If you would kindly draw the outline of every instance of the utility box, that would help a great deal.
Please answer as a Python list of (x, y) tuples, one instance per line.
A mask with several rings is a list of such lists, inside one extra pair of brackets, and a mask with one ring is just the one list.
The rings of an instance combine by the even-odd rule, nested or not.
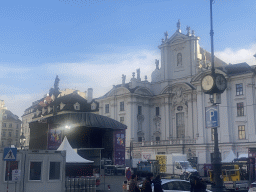
[[(7, 181), (8, 183), (8, 190), (11, 191), (22, 192), (35, 192), (33, 191), (42, 192), (61, 192), (65, 191), (65, 175), (66, 155), (66, 151), (57, 151), (53, 150), (49, 151), (45, 150), (17, 150), (16, 161), (7, 161), (9, 162), (3, 160), (3, 151), (0, 151), (0, 172), (4, 174), (0, 174), (0, 191), (7, 191)], [(16, 177), (20, 177), (16, 179), (18, 180), (13, 179), (13, 170), (16, 170), (17, 174)], [(10, 163), (9, 176), (9, 182), (8, 179), (8, 163)]]

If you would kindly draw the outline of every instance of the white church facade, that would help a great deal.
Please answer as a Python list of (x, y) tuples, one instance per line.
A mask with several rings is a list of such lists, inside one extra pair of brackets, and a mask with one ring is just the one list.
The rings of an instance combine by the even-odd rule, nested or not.
[[(211, 72), (210, 68), (211, 64), (210, 53), (202, 49), (199, 44), (199, 37), (195, 36), (194, 31), (190, 32), (190, 27), (187, 27), (186, 34), (181, 33), (180, 22), (178, 22), (176, 32), (170, 37), (165, 32), (165, 38), (159, 48), (161, 52), (161, 66), (158, 59), (155, 61), (156, 67), (151, 76), (151, 82), (141, 79), (140, 74), (140, 69), (138, 69), (129, 82), (125, 82), (125, 74), (122, 78), (122, 84), (116, 85), (107, 93), (103, 96), (97, 99), (99, 103), (99, 114), (115, 119), (127, 125), (126, 136), (126, 159), (135, 158), (137, 159), (142, 158), (142, 153), (167, 154), (178, 152), (187, 154), (191, 157), (198, 157), (198, 164), (210, 163), (210, 156), (213, 151), (214, 145), (213, 129), (209, 128), (205, 128), (206, 124), (205, 119), (205, 111), (206, 107), (211, 106), (210, 96), (205, 94), (201, 89), (201, 80), (204, 75)], [(255, 80), (255, 67), (245, 63), (235, 64), (228, 64), (215, 57), (215, 61), (216, 73), (221, 73), (227, 78), (227, 88), (221, 96), (221, 103), (219, 106), (220, 120), (220, 126), (218, 129), (219, 145), (223, 160), (232, 149), (236, 155), (248, 153), (248, 147), (256, 147), (256, 123), (255, 119), (256, 115)]]

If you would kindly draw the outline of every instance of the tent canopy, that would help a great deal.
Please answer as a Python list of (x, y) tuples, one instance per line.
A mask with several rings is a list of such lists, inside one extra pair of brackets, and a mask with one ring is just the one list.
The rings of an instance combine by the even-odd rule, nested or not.
[(95, 161), (91, 161), (83, 158), (75, 152), (76, 151), (72, 148), (67, 139), (66, 136), (65, 137), (62, 142), (60, 146), (57, 150), (61, 151), (64, 150), (66, 151), (66, 163), (92, 163)]

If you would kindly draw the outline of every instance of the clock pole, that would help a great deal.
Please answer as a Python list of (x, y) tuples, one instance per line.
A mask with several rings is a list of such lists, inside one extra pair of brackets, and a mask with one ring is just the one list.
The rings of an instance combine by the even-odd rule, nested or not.
[[(215, 186), (212, 186), (212, 191), (215, 192), (222, 192), (223, 190), (223, 181), (221, 175), (222, 177), (222, 172), (221, 155), (219, 151), (218, 136), (218, 134), (217, 127), (214, 127), (214, 151), (212, 160), (213, 168), (213, 173)], [(212, 75), (214, 79), (216, 78), (214, 64), (214, 53), (213, 36), (214, 34), (213, 29), (212, 12), (212, 8), (213, 0), (210, 0), (210, 20), (211, 28), (210, 32), (211, 40), (211, 59), (212, 71)], [(216, 94), (213, 94), (213, 97), (216, 97)]]

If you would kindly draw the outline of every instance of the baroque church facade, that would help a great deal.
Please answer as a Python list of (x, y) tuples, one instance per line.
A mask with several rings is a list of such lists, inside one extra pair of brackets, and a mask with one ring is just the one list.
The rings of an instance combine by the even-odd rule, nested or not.
[[(115, 119), (127, 125), (126, 136), (126, 159), (143, 159), (143, 153), (154, 154), (169, 154), (175, 152), (188, 154), (189, 157), (196, 157), (198, 160), (198, 164), (211, 163), (211, 154), (214, 149), (214, 140), (213, 129), (206, 128), (205, 117), (205, 113), (206, 107), (211, 106), (210, 95), (205, 94), (201, 88), (201, 80), (204, 75), (211, 72), (211, 57), (210, 53), (202, 49), (199, 44), (200, 37), (195, 36), (194, 31), (190, 32), (190, 27), (187, 27), (186, 34), (181, 33), (180, 22), (177, 22), (177, 29), (173, 35), (169, 38), (167, 31), (159, 48), (161, 52), (161, 67), (158, 59), (155, 62), (156, 67), (151, 76), (151, 82), (147, 81), (147, 76), (143, 81), (140, 76), (140, 69), (137, 69), (137, 74), (134, 73), (131, 79), (127, 84), (125, 75), (122, 76), (122, 83), (115, 86), (103, 96), (97, 99), (99, 103), (99, 114)], [(245, 63), (233, 64), (227, 64), (216, 57), (214, 58), (216, 73), (223, 74), (226, 78), (228, 83), (227, 88), (221, 96), (221, 103), (219, 106), (220, 127), (218, 129), (218, 137), (221, 155), (224, 160), (231, 150), (237, 155), (242, 154), (248, 154), (248, 147), (256, 147), (256, 134), (255, 117), (256, 113), (255, 104), (255, 67)]]

